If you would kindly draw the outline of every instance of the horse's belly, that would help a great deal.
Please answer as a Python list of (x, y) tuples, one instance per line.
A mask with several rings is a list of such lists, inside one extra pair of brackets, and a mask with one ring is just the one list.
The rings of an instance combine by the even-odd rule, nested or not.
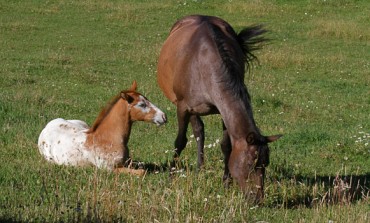
[(201, 116), (213, 114), (219, 114), (219, 112), (216, 107), (210, 104), (209, 104), (204, 103), (193, 106), (189, 106), (188, 109), (189, 113), (197, 115), (201, 115)]
[(60, 165), (82, 166), (90, 164), (90, 158), (86, 152), (84, 148), (84, 144), (86, 140), (86, 136), (85, 131), (88, 130), (84, 127), (88, 126), (82, 121), (78, 124), (61, 119), (55, 119), (47, 124), (39, 136), (38, 145), (40, 153), (44, 156), (44, 158), (50, 162), (56, 163)]

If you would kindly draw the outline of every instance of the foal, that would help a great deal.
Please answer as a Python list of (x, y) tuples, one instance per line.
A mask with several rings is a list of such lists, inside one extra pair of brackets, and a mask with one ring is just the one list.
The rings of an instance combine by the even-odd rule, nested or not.
[(91, 128), (84, 122), (79, 120), (65, 120), (60, 118), (50, 121), (42, 131), (38, 140), (38, 147), (41, 154), (49, 161), (60, 165), (83, 166), (91, 165), (121, 173), (121, 172), (142, 175), (144, 174), (144, 170), (135, 170), (123, 167), (129, 159), (128, 142), (132, 125), (134, 121), (143, 121), (155, 123), (159, 126), (166, 122), (166, 118), (165, 114), (142, 95), (136, 91), (137, 85), (135, 80), (130, 89), (125, 91), (121, 91), (100, 113)]

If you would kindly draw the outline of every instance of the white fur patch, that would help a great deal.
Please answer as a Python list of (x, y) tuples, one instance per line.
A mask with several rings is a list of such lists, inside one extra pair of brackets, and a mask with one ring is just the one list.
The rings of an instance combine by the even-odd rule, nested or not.
[(91, 150), (85, 148), (86, 136), (86, 131), (90, 128), (85, 122), (78, 120), (65, 120), (60, 118), (50, 121), (42, 131), (38, 140), (38, 145), (39, 151), (47, 161), (61, 165), (81, 166), (94, 165), (100, 168), (106, 168), (111, 169), (112, 165), (107, 162), (104, 156), (96, 152), (100, 149)]

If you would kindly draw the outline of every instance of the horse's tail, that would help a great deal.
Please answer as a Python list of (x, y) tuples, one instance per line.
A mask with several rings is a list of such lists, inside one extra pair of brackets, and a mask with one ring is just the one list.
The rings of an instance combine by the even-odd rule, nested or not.
[(250, 65), (250, 64), (253, 60), (258, 58), (253, 54), (253, 51), (255, 51), (261, 48), (262, 44), (267, 41), (269, 40), (263, 36), (262, 35), (267, 32), (263, 27), (262, 25), (255, 25), (253, 26), (247, 27), (240, 31), (238, 35), (237, 36), (238, 41), (243, 51), (245, 58), (244, 58), (247, 65), (247, 69), (249, 69)]

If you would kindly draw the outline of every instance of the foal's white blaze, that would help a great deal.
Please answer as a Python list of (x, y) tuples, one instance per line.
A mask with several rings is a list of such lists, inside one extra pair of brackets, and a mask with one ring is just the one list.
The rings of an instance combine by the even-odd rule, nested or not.
[(140, 102), (134, 107), (136, 107), (141, 110), (144, 114), (148, 114), (152, 112), (154, 112), (154, 115), (152, 119), (153, 123), (154, 123), (159, 126), (165, 123), (166, 121), (166, 116), (164, 112), (163, 112), (157, 107), (149, 101), (147, 100), (142, 96), (140, 96)]

